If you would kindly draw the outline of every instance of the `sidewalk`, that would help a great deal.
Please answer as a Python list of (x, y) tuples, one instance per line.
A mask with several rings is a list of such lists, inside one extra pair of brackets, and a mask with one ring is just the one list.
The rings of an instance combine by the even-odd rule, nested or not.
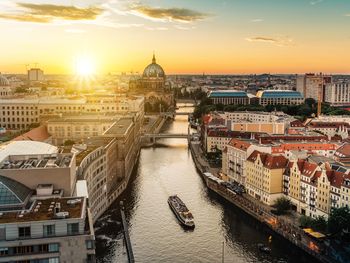
[[(299, 222), (292, 218), (285, 216), (278, 216), (271, 213), (271, 207), (260, 202), (247, 194), (239, 195), (232, 192), (222, 185), (209, 179), (205, 179), (208, 188), (212, 190), (259, 221), (298, 247), (322, 262), (331, 262), (328, 258), (321, 254), (323, 250), (322, 245), (305, 234), (303, 230), (299, 226)], [(202, 172), (210, 172), (216, 176), (220, 169), (216, 168), (212, 168), (206, 160), (200, 147), (199, 142), (191, 142), (190, 145), (197, 169)]]

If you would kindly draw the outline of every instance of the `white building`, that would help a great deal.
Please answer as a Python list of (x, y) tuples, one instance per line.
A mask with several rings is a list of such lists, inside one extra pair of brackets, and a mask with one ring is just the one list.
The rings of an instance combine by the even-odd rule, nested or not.
[(325, 101), (333, 106), (349, 106), (350, 104), (350, 83), (330, 83), (325, 86)]

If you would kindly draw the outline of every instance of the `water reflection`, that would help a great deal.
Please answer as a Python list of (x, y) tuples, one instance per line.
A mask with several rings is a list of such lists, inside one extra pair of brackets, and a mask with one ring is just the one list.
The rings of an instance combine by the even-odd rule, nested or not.
[[(267, 243), (271, 234), (267, 229), (250, 217), (242, 212), (213, 192), (208, 191), (196, 170), (190, 153), (187, 148), (187, 139), (167, 139), (159, 140), (156, 146), (142, 149), (138, 166), (135, 170), (129, 186), (119, 199), (109, 209), (96, 224), (98, 262), (127, 262), (125, 248), (121, 232), (119, 208), (119, 200), (124, 199), (125, 211), (129, 226), (130, 235), (136, 262), (209, 262), (221, 262), (222, 252), (222, 242), (225, 241), (224, 250), (225, 262), (241, 263), (246, 262), (314, 262), (286, 241), (273, 234), (271, 245), (272, 251), (271, 255), (261, 253), (257, 247), (258, 243)], [(196, 227), (193, 231), (187, 231), (180, 225), (167, 203), (168, 196), (175, 193), (179, 195), (194, 215)], [(167, 131), (176, 133), (187, 132), (187, 116), (177, 116), (176, 121), (167, 126)]]

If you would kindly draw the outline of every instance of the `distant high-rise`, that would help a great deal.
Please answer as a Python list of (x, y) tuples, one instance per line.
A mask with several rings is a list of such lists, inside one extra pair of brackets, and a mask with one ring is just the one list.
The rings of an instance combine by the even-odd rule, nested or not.
[(39, 68), (32, 68), (28, 70), (28, 80), (31, 81), (43, 81), (44, 79), (44, 74), (43, 70), (42, 70)]
[(296, 86), (296, 90), (300, 92), (304, 97), (305, 99), (308, 98), (312, 98), (317, 101), (318, 101), (319, 97), (321, 98), (321, 102), (324, 101), (324, 89), (326, 84), (332, 82), (332, 77), (328, 75), (309, 73), (308, 73), (304, 75), (298, 75), (297, 77)]

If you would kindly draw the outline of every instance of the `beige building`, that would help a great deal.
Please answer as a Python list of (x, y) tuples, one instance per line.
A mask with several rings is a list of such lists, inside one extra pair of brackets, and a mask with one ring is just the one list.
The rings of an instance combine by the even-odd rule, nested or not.
[(229, 129), (233, 131), (246, 132), (266, 133), (273, 134), (284, 134), (286, 129), (289, 127), (289, 124), (294, 118), (282, 112), (270, 112), (272, 113), (264, 112), (249, 112), (225, 112), (218, 115), (224, 119), (226, 124)]
[(31, 141), (12, 141), (1, 145), (0, 146), (0, 175), (10, 178), (21, 183), (31, 189), (36, 189), (37, 185), (42, 184), (52, 184), (54, 188), (63, 190), (65, 196), (70, 196), (73, 194), (76, 180), (75, 155), (70, 153), (59, 153), (58, 148), (46, 143)]
[(247, 159), (245, 168), (246, 174), (246, 185), (247, 193), (255, 198), (260, 201), (268, 205), (272, 205), (277, 198), (283, 196), (283, 190), (282, 186), (283, 174), (285, 168), (287, 164), (287, 159), (282, 156), (275, 156), (270, 154), (262, 153), (258, 151), (254, 151)]
[(112, 95), (87, 95), (83, 97), (40, 97), (30, 98), (0, 99), (0, 127), (14, 130), (25, 129), (35, 124), (57, 117), (70, 115), (93, 114), (108, 115), (136, 113), (143, 115), (144, 113), (144, 101), (143, 97), (131, 97)]
[(135, 123), (133, 118), (118, 119), (105, 131), (103, 135), (97, 137), (93, 137), (86, 141), (85, 145), (78, 145), (72, 148), (74, 151), (78, 151), (77, 155), (77, 172), (79, 180), (85, 180), (87, 185), (87, 190), (91, 206), (91, 210), (93, 221), (96, 221), (98, 218), (123, 191), (126, 187), (130, 178), (132, 172), (138, 159), (141, 144), (140, 137), (140, 130)]
[(304, 97), (305, 99), (308, 98), (312, 98), (317, 101), (318, 101), (319, 96), (323, 102), (324, 92), (324, 87), (327, 83), (331, 83), (332, 81), (332, 77), (328, 75), (326, 75), (309, 73), (304, 75), (299, 75), (297, 76), (296, 85), (296, 90), (300, 92)]
[(323, 216), (327, 218), (332, 208), (336, 208), (348, 206), (350, 200), (346, 194), (346, 189), (348, 189), (348, 175), (342, 172), (332, 170), (331, 166), (327, 163), (323, 163), (317, 164), (306, 160), (298, 159), (300, 160), (290, 161), (286, 170), (285, 171), (283, 179), (284, 194), (289, 198), (295, 210), (301, 214), (315, 218), (318, 216)]

